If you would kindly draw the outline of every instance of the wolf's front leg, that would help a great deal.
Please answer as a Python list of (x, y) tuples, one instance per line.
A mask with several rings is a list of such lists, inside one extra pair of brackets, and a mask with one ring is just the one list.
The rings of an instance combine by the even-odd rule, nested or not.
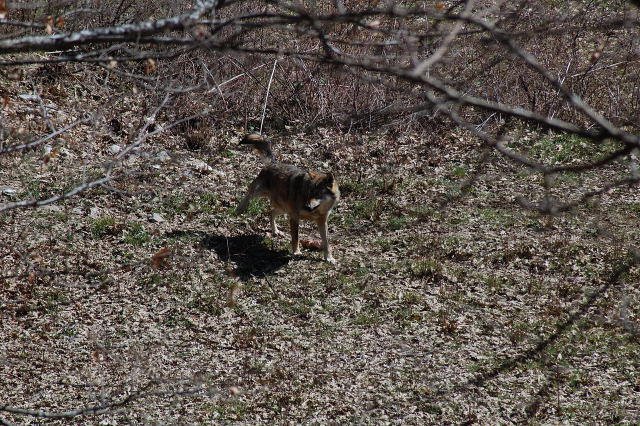
[(328, 238), (328, 226), (326, 218), (318, 220), (317, 224), (322, 240), (323, 247), (324, 251), (324, 258), (326, 262), (332, 263), (336, 263), (336, 261), (333, 257), (331, 251)]
[(299, 219), (291, 217), (289, 217), (292, 251), (294, 255), (298, 255), (302, 253), (301, 252), (299, 246)]

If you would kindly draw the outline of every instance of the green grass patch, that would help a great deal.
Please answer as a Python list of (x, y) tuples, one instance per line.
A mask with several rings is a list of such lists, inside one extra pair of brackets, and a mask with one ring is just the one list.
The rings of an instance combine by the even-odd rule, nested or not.
[(161, 206), (161, 213), (165, 214), (171, 218), (175, 217), (177, 214), (186, 213), (189, 207), (189, 202), (184, 194), (173, 194), (169, 196), (162, 199)]
[(224, 311), (224, 307), (220, 302), (224, 300), (219, 294), (207, 292), (202, 294), (197, 294), (190, 300), (186, 304), (187, 307), (210, 315), (217, 316), (221, 315)]
[(45, 193), (45, 189), (48, 185), (44, 182), (41, 182), (34, 180), (26, 183), (25, 188), (23, 191), (18, 192), (17, 197), (19, 199), (37, 199), (42, 198)]
[(409, 215), (416, 218), (420, 220), (435, 219), (439, 219), (443, 217), (442, 211), (429, 206), (418, 206), (413, 208), (409, 211)]
[(123, 242), (134, 245), (138, 246), (142, 246), (149, 242), (151, 238), (150, 234), (146, 231), (142, 225), (137, 223), (130, 223), (127, 229), (123, 238)]
[(389, 219), (387, 223), (387, 227), (392, 230), (398, 230), (402, 229), (406, 227), (406, 218), (403, 216), (397, 216)]
[(381, 318), (373, 312), (362, 312), (357, 315), (354, 321), (354, 325), (366, 327), (374, 325), (380, 322)]
[(224, 400), (214, 405), (212, 404), (204, 408), (204, 412), (214, 415), (217, 421), (224, 421), (243, 420), (245, 416), (249, 413), (249, 406), (246, 402), (238, 400)]
[(377, 240), (376, 239), (376, 243), (382, 250), (387, 251), (393, 248), (394, 246), (395, 241), (393, 239), (385, 238), (381, 238)]
[(204, 193), (199, 196), (197, 206), (199, 207), (199, 211), (204, 212), (209, 212), (213, 211), (215, 207), (219, 206), (220, 202), (219, 196), (214, 193)]
[(108, 235), (115, 235), (117, 232), (116, 226), (116, 222), (114, 218), (109, 216), (94, 219), (90, 226), (90, 232), (94, 239), (101, 239)]
[(415, 278), (435, 278), (441, 276), (443, 271), (443, 267), (442, 263), (434, 259), (424, 259), (422, 260), (417, 260), (410, 262), (409, 267), (409, 271), (411, 275)]
[(353, 214), (359, 219), (364, 219), (373, 221), (377, 221), (380, 215), (381, 211), (381, 202), (377, 199), (367, 199), (367, 200), (356, 202), (354, 205)]
[(477, 214), (482, 217), (484, 221), (498, 225), (503, 226), (512, 226), (516, 224), (517, 220), (518, 212), (511, 210), (495, 208), (482, 208), (477, 210)]
[(266, 199), (260, 198), (254, 198), (248, 204), (246, 213), (251, 216), (259, 216), (263, 212), (269, 208), (269, 204)]
[(624, 212), (639, 216), (640, 216), (640, 203), (628, 203), (626, 204), (622, 204), (622, 209)]
[(462, 166), (458, 166), (454, 167), (451, 173), (454, 177), (458, 178), (462, 178), (467, 176), (468, 172), (468, 167), (465, 165), (460, 165)]
[(601, 159), (622, 148), (621, 142), (607, 141), (599, 143), (574, 135), (570, 135), (562, 134), (538, 139), (531, 141), (515, 141), (510, 144), (509, 148), (525, 153), (540, 162), (547, 164), (565, 165), (596, 161)]
[(339, 182), (340, 193), (342, 197), (349, 196), (353, 194), (362, 193), (365, 187), (364, 183), (348, 180)]

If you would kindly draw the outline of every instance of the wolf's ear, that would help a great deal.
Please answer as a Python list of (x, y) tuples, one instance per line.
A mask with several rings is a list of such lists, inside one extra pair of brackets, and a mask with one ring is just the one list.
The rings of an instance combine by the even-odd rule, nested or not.
[(334, 181), (334, 177), (332, 173), (330, 171), (328, 174), (327, 172), (323, 180), (325, 182), (328, 184), (332, 184)]

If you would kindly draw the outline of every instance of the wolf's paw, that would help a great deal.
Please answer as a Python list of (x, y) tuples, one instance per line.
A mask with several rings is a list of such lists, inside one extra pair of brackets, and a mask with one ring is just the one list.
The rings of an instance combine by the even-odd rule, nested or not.
[(325, 258), (325, 261), (331, 264), (335, 264), (334, 265), (337, 263), (335, 259), (335, 258), (331, 257), (333, 256), (329, 256)]

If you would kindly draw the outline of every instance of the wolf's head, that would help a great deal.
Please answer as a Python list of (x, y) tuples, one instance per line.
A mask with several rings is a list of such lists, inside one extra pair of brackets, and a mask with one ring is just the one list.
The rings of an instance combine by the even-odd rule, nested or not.
[(334, 203), (339, 199), (340, 195), (339, 189), (336, 181), (332, 173), (323, 174), (319, 173), (309, 172), (311, 179), (314, 184), (312, 185), (313, 189), (312, 195), (305, 205), (305, 208), (309, 211), (313, 211), (324, 203), (328, 202), (329, 210), (330, 210)]

